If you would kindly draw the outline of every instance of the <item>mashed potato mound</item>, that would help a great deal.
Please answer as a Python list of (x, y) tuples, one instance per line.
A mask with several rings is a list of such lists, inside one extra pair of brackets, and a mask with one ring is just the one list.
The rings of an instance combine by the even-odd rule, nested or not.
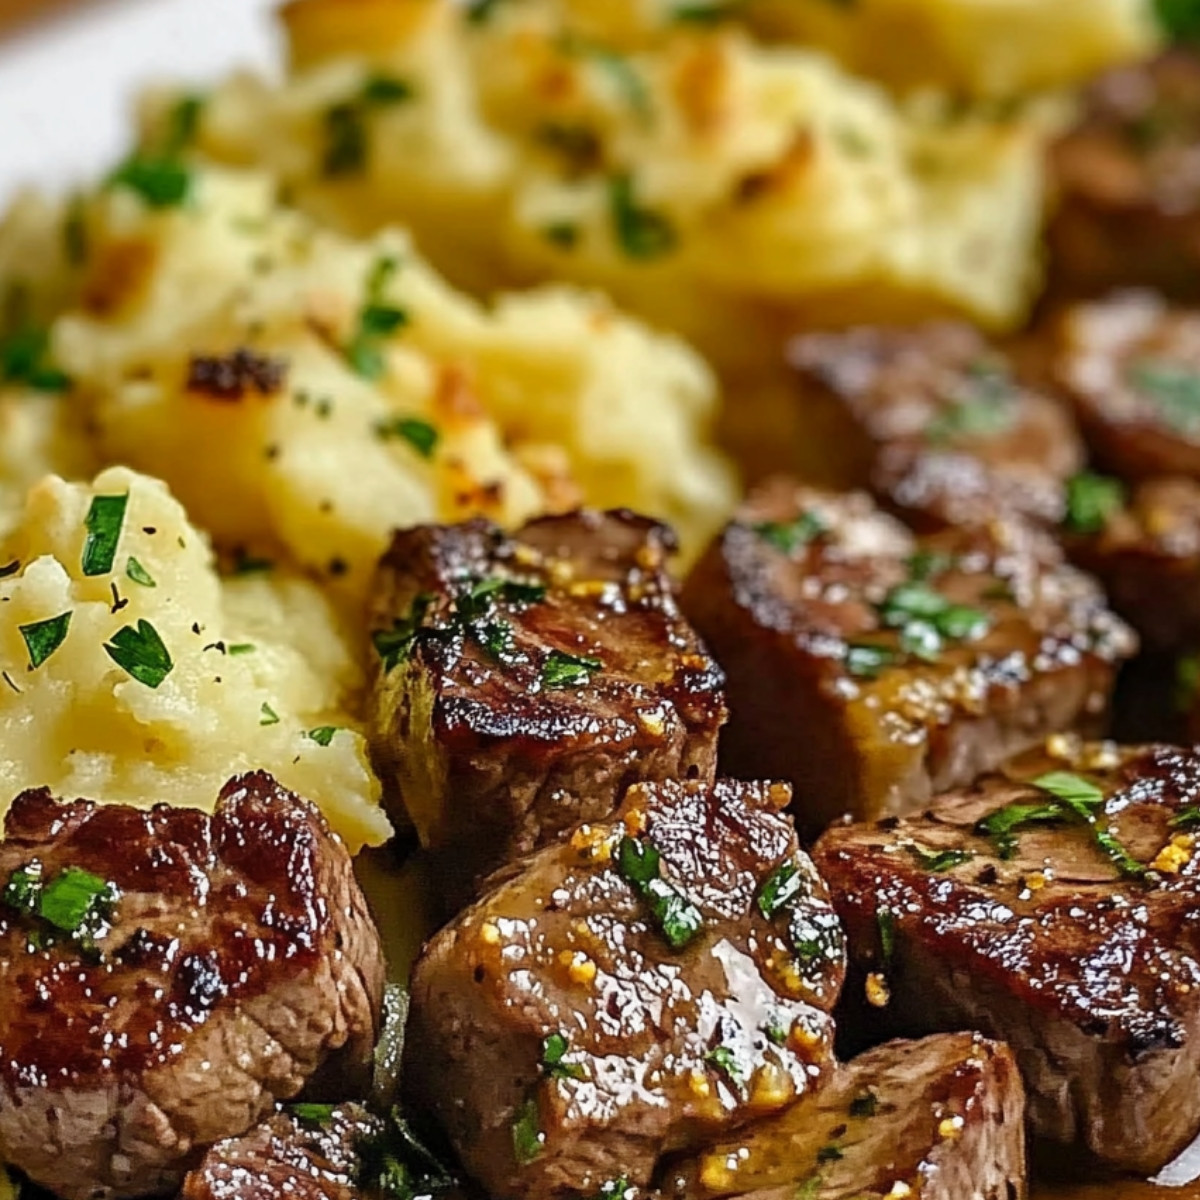
[[(836, 323), (959, 312), (998, 327), (1019, 319), (1036, 283), (1035, 249), (1041, 214), (1043, 123), (1011, 113), (980, 115), (940, 102), (902, 103), (809, 49), (760, 43), (739, 26), (676, 21), (661, 39), (632, 51), (596, 36), (561, 3), (516, 0), (473, 12), (447, 0), (300, 0), (285, 10), (294, 67), (282, 87), (239, 74), (210, 96), (198, 126), (198, 151), (219, 161), (259, 164), (280, 179), (291, 200), (333, 226), (359, 234), (397, 220), (411, 227), (422, 250), (455, 281), (481, 292), (501, 284), (559, 277), (606, 287), (624, 305), (690, 338), (720, 364), (776, 354), (780, 333), (800, 322)], [(147, 105), (146, 138), (160, 137), (170, 108), (161, 97)]]
[[(48, 785), (57, 795), (146, 806), (160, 802), (211, 810), (222, 784), (239, 772), (262, 767), (320, 807), (353, 851), (386, 840), (391, 828), (378, 805), (379, 786), (368, 767), (363, 736), (345, 714), (348, 701), (363, 682), (328, 603), (307, 580), (262, 578), (220, 582), (208, 543), (162, 484), (118, 467), (83, 485), (50, 477), (33, 489), (17, 525), (0, 542), (0, 814), (23, 788)], [(124, 513), (114, 520), (111, 505), (124, 497)]]
[(87, 251), (76, 288), (78, 301), (53, 324), (53, 359), (74, 381), (73, 405), (83, 413), (101, 462), (123, 463), (166, 480), (195, 523), (224, 551), (285, 558), (324, 578), (340, 593), (361, 601), (391, 528), (485, 513), (507, 524), (580, 502), (637, 507), (674, 522), (690, 545), (699, 545), (732, 503), (731, 472), (705, 441), (717, 398), (710, 372), (692, 352), (623, 318), (604, 299), (558, 288), (499, 298), (489, 310), (448, 288), (396, 231), (359, 242), (321, 230), (307, 218), (275, 206), (271, 182), (259, 173), (192, 169), (185, 203), (155, 207), (127, 187), (103, 188), (82, 211)]

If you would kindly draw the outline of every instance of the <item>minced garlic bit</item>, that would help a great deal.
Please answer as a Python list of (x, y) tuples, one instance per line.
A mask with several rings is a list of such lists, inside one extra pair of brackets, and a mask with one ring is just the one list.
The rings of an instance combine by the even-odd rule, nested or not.
[(734, 1184), (739, 1163), (737, 1156), (733, 1154), (711, 1154), (704, 1158), (700, 1174), (700, 1181), (705, 1188), (711, 1192), (722, 1191)]
[(898, 1180), (893, 1185), (887, 1196), (893, 1200), (903, 1200), (913, 1195), (913, 1189), (909, 1184)]
[(597, 974), (597, 967), (594, 961), (582, 951), (575, 951), (565, 950), (559, 953), (559, 962), (567, 968), (567, 974), (571, 981), (578, 984), (589, 985), (594, 982)]
[(570, 848), (584, 859), (591, 862), (604, 863), (611, 861), (613, 849), (613, 838), (609, 832), (584, 824), (575, 831), (570, 840)]
[(500, 944), (501, 940), (501, 936), (498, 928), (493, 922), (489, 921), (482, 924), (479, 930), (479, 940), (486, 945), (495, 946)]
[(627, 835), (635, 838), (645, 832), (647, 825), (645, 814), (642, 810), (634, 808), (628, 811), (624, 818), (624, 825)]
[(952, 1115), (944, 1119), (939, 1123), (938, 1130), (939, 1137), (943, 1139), (952, 1139), (961, 1136), (964, 1125), (964, 1118), (959, 1115)]
[(1177, 874), (1193, 859), (1197, 838), (1192, 834), (1175, 834), (1149, 865), (1151, 869), (1166, 874)]
[(889, 986), (885, 978), (881, 973), (873, 973), (868, 974), (865, 985), (865, 994), (869, 1004), (877, 1008), (884, 1008), (890, 1003), (891, 995)]
[(647, 732), (656, 737), (661, 737), (665, 730), (665, 716), (661, 707), (638, 709), (636, 715), (638, 722)]
[(791, 1078), (785, 1069), (775, 1062), (764, 1062), (755, 1075), (750, 1096), (750, 1104), (770, 1110), (783, 1107), (793, 1099), (794, 1089)]
[(706, 1098), (711, 1095), (712, 1086), (707, 1073), (699, 1070), (693, 1070), (689, 1076), (689, 1086), (691, 1090), (697, 1097)]

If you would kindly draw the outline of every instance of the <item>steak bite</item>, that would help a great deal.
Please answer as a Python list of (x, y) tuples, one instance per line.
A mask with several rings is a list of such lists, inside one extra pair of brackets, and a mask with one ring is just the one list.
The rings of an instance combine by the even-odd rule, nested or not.
[(243, 1136), (230, 1138), (212, 1147), (184, 1183), (180, 1200), (371, 1200), (378, 1196), (444, 1197), (448, 1200), (462, 1200), (455, 1178), (412, 1136), (404, 1122), (376, 1115), (361, 1104), (352, 1103), (336, 1105), (304, 1104), (276, 1112)]
[(582, 512), (536, 520), (511, 537), (482, 519), (455, 526), (423, 526), (398, 533), (379, 570), (375, 610), (375, 643), (381, 656), (370, 716), (378, 762), (426, 847), (441, 854), (452, 889), (562, 834), (578, 821), (608, 817), (633, 782), (715, 777), (717, 732), (725, 718), (722, 674), (680, 614), (666, 563), (676, 544), (667, 527), (624, 511)]
[(355, 1081), (368, 1073), (383, 983), (382, 949), (344, 847), (313, 806), (281, 788), (270, 776), (257, 772), (229, 782), (212, 815), (160, 805), (148, 811), (79, 801), (58, 804), (46, 790), (22, 794), (7, 815), (0, 865), (0, 1158), (67, 1200), (154, 1195), (173, 1190), (204, 1146), (243, 1132), (317, 1076)]
[(1067, 311), (1058, 325), (1053, 371), (1074, 404), (1085, 435), (1099, 464), (1128, 482), (1166, 475), (1200, 479), (1200, 311), (1168, 308), (1160, 298), (1143, 293), (1122, 295), (1101, 303), (1081, 305)]
[(702, 559), (683, 589), (683, 607), (726, 669), (732, 718), (722, 743), (722, 769), (742, 778), (764, 773), (795, 784), (797, 821), (812, 835), (846, 813), (868, 819), (910, 811), (944, 789), (968, 782), (1057, 730), (1094, 727), (1103, 719), (1116, 664), (1133, 653), (1135, 638), (1108, 610), (1095, 583), (1062, 562), (1057, 549), (1022, 523), (1003, 523), (916, 539), (862, 495), (834, 496), (777, 479), (753, 496)]
[(1135, 627), (1149, 650), (1172, 651), (1200, 644), (1200, 482), (1179, 477), (1148, 480), (1125, 490), (1117, 480), (1087, 473), (1075, 477), (1068, 486), (1067, 514), (1062, 533), (1066, 553), (1076, 565), (1096, 576), (1103, 584), (1112, 607)]
[(719, 783), (636, 784), (612, 821), (578, 827), (569, 840), (538, 851), (430, 942), (414, 970), (404, 1078), (410, 1104), (437, 1116), (468, 1171), (498, 1200), (592, 1194), (616, 1175), (634, 1187), (648, 1184), (662, 1155), (688, 1150), (752, 1119), (779, 1110), (818, 1085), (831, 1066), (832, 1008), (844, 969), (842, 935), (822, 885), (782, 811), (791, 796), (785, 785)]
[(1200, 868), (1195, 859), (1200, 796), (1200, 754), (1160, 745), (1124, 749), (1056, 737), (1050, 754), (1034, 754), (972, 789), (943, 797), (919, 818), (832, 828), (817, 845), (814, 856), (847, 926), (855, 972), (854, 995), (867, 983), (875, 1007), (863, 1024), (873, 1037), (972, 1028), (1009, 1043), (1028, 1088), (1031, 1132), (1052, 1142), (1070, 1144), (1109, 1167), (1150, 1175), (1169, 1161), (1200, 1132), (1200, 937), (1194, 916), (1200, 903)]
[(972, 327), (957, 323), (933, 323), (908, 329), (860, 328), (848, 332), (807, 334), (791, 341), (787, 352), (803, 405), (831, 415), (824, 418), (833, 431), (827, 443), (843, 461), (843, 487), (869, 488), (887, 506), (921, 529), (984, 523), (1004, 514), (1026, 514), (1053, 523), (1061, 514), (1061, 483), (1083, 465), (1083, 450), (1072, 420), (1057, 401), (1019, 381), (1008, 358)]
[(1057, 210), (1049, 228), (1051, 289), (1059, 295), (1095, 296), (1120, 287), (1148, 286), (1185, 299), (1200, 299), (1200, 58), (1192, 50), (1174, 49), (1151, 62), (1122, 68), (1103, 76), (1089, 91), (1083, 120), (1057, 143), (1049, 157), (1053, 188), (1058, 194)]
[(914, 1042), (889, 1042), (838, 1068), (826, 1086), (784, 1112), (706, 1150), (703, 1155), (670, 1172), (663, 1193), (684, 1200), (715, 1200), (734, 1196), (757, 1200), (858, 1200), (918, 1195), (923, 1200), (1020, 1200), (1027, 1195), (1025, 1172), (1024, 1092), (1009, 1049), (970, 1033), (938, 1035)]

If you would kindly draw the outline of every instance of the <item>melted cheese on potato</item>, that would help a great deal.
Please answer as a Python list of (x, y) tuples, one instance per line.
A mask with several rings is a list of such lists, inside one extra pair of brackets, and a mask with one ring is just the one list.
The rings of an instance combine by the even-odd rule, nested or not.
[[(239, 772), (262, 768), (318, 805), (352, 850), (387, 840), (391, 828), (378, 804), (380, 788), (368, 766), (364, 739), (345, 711), (364, 680), (329, 604), (309, 581), (293, 578), (218, 579), (208, 542), (161, 483), (116, 467), (87, 484), (70, 484), (51, 476), (32, 490), (18, 523), (0, 543), (0, 815), (23, 788), (47, 786), (60, 796), (148, 806), (159, 801), (211, 811), (222, 785)], [(84, 564), (95, 497), (128, 497), (112, 552)]]

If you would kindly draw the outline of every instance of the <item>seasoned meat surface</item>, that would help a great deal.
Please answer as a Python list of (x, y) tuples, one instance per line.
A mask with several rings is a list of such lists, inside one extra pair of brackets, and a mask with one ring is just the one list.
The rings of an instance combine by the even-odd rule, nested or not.
[(444, 876), (469, 880), (557, 837), (578, 821), (608, 817), (633, 781), (714, 777), (717, 733), (725, 717), (722, 674), (681, 615), (666, 564), (675, 542), (667, 527), (626, 512), (584, 512), (536, 520), (511, 537), (487, 522), (415, 528), (398, 533), (377, 577), (376, 642), (381, 658), (372, 704), (373, 739), (379, 761), (427, 848), (443, 852)]
[(179, 1200), (334, 1200), (370, 1200), (370, 1194), (360, 1183), (362, 1145), (381, 1138), (385, 1122), (358, 1104), (332, 1106), (326, 1113), (320, 1106), (301, 1106), (299, 1114), (280, 1110), (242, 1136), (226, 1139), (210, 1149), (198, 1167), (188, 1175)]
[(275, 1113), (241, 1137), (228, 1139), (211, 1148), (185, 1182), (179, 1200), (367, 1200), (438, 1197), (444, 1200), (462, 1200), (463, 1194), (453, 1176), (413, 1137), (406, 1123), (395, 1115), (383, 1118), (357, 1102), (336, 1105), (302, 1104)]
[(496, 1200), (592, 1195), (616, 1173), (633, 1186), (646, 1186), (663, 1154), (685, 1150), (784, 1106), (817, 1086), (831, 1066), (832, 1008), (840, 988), (843, 966), (842, 935), (820, 882), (782, 810), (790, 796), (784, 785), (718, 783), (635, 784), (613, 820), (578, 827), (568, 840), (532, 854), (513, 874), (430, 941), (414, 970), (404, 1078), (411, 1106), (437, 1116), (468, 1170)]
[(1119, 287), (1149, 286), (1184, 299), (1200, 299), (1200, 58), (1191, 50), (1175, 49), (1152, 62), (1118, 69), (1099, 79), (1087, 97), (1084, 118), (1053, 149), (1050, 160), (1052, 185), (1058, 194), (1058, 208), (1049, 230), (1051, 290), (1060, 295), (1097, 296)]
[(1171, 475), (1200, 480), (1200, 311), (1168, 308), (1162, 300), (1146, 293), (1124, 294), (1101, 303), (1077, 306), (1064, 314), (1059, 324), (1053, 370), (1074, 404), (1085, 435), (1099, 464), (1129, 482)]
[(1100, 579), (1114, 609), (1134, 626), (1148, 649), (1177, 650), (1200, 644), (1200, 481), (1177, 477), (1152, 479), (1124, 490), (1117, 480), (1082, 474), (1072, 482), (1067, 520), (1063, 533), (1067, 554), (1076, 565)]
[(792, 781), (797, 791), (796, 816), (804, 831), (814, 833), (845, 813), (868, 819), (913, 810), (939, 791), (967, 782), (1037, 743), (1050, 731), (1093, 726), (1104, 716), (1115, 665), (1132, 653), (1136, 642), (1126, 626), (1108, 612), (1096, 584), (1067, 565), (1049, 542), (1015, 521), (916, 539), (862, 495), (833, 496), (777, 479), (754, 495), (708, 551), (684, 587), (684, 608), (727, 672), (732, 719), (722, 742), (722, 767), (737, 777), (764, 774)]
[(9, 810), (0, 854), (0, 1157), (66, 1200), (170, 1193), (202, 1148), (249, 1129), (281, 1099), (295, 1097), (316, 1074), (356, 1081), (367, 1071), (383, 984), (382, 949), (344, 847), (312, 805), (285, 791), (267, 774), (235, 778), (223, 791), (213, 815), (160, 805), (148, 811), (86, 802), (58, 803), (44, 790), (20, 796)]
[(864, 327), (841, 333), (814, 333), (795, 338), (787, 349), (801, 404), (833, 410), (839, 419), (827, 443), (830, 453), (845, 460), (844, 486), (872, 489), (881, 501), (922, 530), (985, 523), (999, 515), (1026, 514), (1051, 523), (1061, 515), (1061, 483), (1083, 465), (1082, 445), (1069, 416), (1059, 402), (1019, 381), (1010, 360), (971, 326), (955, 323), (934, 323), (907, 329)]
[(1195, 920), (1200, 889), (1194, 828), (1200, 828), (1200, 753), (1161, 745), (1124, 748), (1056, 737), (1048, 748), (967, 790), (939, 798), (927, 813), (908, 819), (832, 828), (813, 852), (846, 925), (856, 974), (852, 995), (871, 994), (863, 1024), (875, 1036), (973, 1028), (1009, 1043), (1025, 1078), (1032, 1132), (1052, 1142), (1071, 1144), (1107, 1166), (1149, 1175), (1174, 1157), (1200, 1130), (1200, 941)]
[(707, 1149), (703, 1155), (670, 1172), (664, 1192), (681, 1200), (714, 1200), (735, 1196), (757, 1200), (861, 1200), (916, 1195), (925, 1200), (1020, 1200), (1027, 1194), (1025, 1174), (1024, 1093), (1015, 1063), (1007, 1047), (967, 1032), (887, 1043), (838, 1068), (826, 1086), (791, 1108)]

